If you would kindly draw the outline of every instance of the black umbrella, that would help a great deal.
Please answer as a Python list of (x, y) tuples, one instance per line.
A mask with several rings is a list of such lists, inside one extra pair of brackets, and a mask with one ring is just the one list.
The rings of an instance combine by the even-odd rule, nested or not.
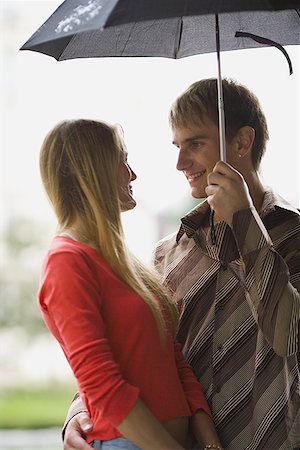
[(193, 0), (65, 0), (47, 20), (20, 49), (23, 50), (32, 50), (52, 56), (59, 61), (67, 59), (118, 56), (128, 57), (139, 56), (150, 56), (174, 58), (180, 58), (203, 53), (217, 51), (218, 65), (218, 88), (220, 143), (221, 160), (226, 160), (223, 96), (221, 78), (220, 51), (257, 47), (261, 45), (274, 45), (284, 53), (288, 61), (291, 74), (292, 70), (291, 62), (283, 46), (288, 45), (300, 45), (300, 0), (226, 0), (215, 1)]

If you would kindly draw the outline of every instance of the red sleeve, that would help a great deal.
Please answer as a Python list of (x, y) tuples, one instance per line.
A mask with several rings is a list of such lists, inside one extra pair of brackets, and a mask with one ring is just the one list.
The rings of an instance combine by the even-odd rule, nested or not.
[(191, 367), (186, 360), (183, 355), (181, 351), (181, 343), (175, 342), (174, 346), (176, 363), (181, 382), (183, 386), (185, 394), (191, 410), (191, 413), (193, 414), (199, 409), (203, 409), (211, 418), (212, 415), (206, 399), (202, 389), (201, 385), (197, 379)]
[(99, 410), (102, 415), (114, 426), (118, 425), (129, 412), (138, 398), (139, 389), (125, 382), (115, 361), (105, 334), (105, 327), (101, 312), (103, 299), (100, 285), (89, 266), (90, 261), (86, 261), (82, 255), (65, 252), (51, 255), (46, 262), (39, 296), (39, 300), (46, 324), (61, 345), (77, 380), (80, 390), (86, 397), (89, 403)]

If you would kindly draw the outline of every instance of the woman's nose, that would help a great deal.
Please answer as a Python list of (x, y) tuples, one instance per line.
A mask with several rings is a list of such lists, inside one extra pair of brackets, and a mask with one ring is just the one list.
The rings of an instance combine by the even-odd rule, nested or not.
[(133, 181), (136, 180), (137, 176), (135, 172), (133, 171), (131, 167), (130, 166), (131, 175), (131, 179), (129, 180)]

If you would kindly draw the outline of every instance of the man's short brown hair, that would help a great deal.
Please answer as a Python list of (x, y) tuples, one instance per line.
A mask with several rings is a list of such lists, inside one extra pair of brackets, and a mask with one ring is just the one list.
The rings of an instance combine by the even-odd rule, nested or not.
[[(242, 126), (251, 126), (255, 131), (255, 137), (252, 149), (252, 160), (255, 170), (258, 170), (261, 160), (266, 148), (266, 143), (269, 137), (266, 119), (259, 102), (258, 98), (249, 89), (233, 80), (227, 79), (223, 79), (222, 83), (223, 89), (225, 120), (226, 139), (230, 141)], [(172, 128), (192, 125), (196, 125), (200, 121), (205, 122), (205, 119), (209, 119), (218, 126), (218, 102), (217, 81), (215, 78), (199, 80), (194, 83), (180, 96), (176, 100), (171, 108), (169, 116), (170, 124)]]

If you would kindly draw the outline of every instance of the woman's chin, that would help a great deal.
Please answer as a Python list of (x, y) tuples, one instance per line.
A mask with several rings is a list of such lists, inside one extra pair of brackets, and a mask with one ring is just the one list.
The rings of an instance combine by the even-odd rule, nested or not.
[(129, 211), (135, 208), (137, 203), (136, 202), (133, 198), (131, 200), (125, 203), (122, 203), (121, 208), (121, 212), (124, 212)]

